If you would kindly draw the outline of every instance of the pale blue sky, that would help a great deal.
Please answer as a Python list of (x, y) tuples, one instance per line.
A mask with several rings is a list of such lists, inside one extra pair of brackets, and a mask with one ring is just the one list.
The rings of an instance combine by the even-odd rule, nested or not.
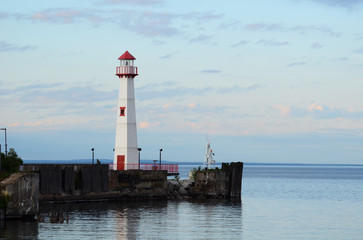
[[(97, 0), (93, 1), (2, 1), (0, 13), (0, 126), (8, 129), (8, 147), (14, 147), (23, 159), (70, 159), (89, 158), (94, 146), (97, 158), (113, 159), (118, 82), (115, 72), (118, 57), (127, 50), (135, 56), (140, 75), (135, 80), (135, 87), (139, 142), (143, 159), (158, 159), (158, 148), (164, 148), (163, 157), (170, 161), (203, 161), (206, 141), (204, 135), (209, 134), (218, 161), (326, 163), (363, 163), (363, 27), (363, 0), (313, 0), (235, 1)], [(4, 145), (3, 132), (0, 132), (0, 143)]]

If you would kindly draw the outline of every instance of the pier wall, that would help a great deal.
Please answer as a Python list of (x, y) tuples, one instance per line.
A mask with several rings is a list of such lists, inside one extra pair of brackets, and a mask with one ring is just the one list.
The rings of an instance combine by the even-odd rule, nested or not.
[(167, 180), (167, 171), (161, 170), (131, 170), (121, 171), (109, 170), (109, 166), (100, 164), (95, 165), (51, 164), (29, 165), (24, 165), (22, 171), (31, 171), (14, 174), (4, 180), (0, 184), (0, 189), (10, 195), (10, 200), (5, 208), (0, 209), (0, 217), (13, 218), (25, 217), (37, 215), (39, 207), (39, 202), (63, 202), (74, 201), (78, 202), (91, 201), (127, 201), (141, 199), (147, 200), (156, 199), (171, 199), (218, 198), (241, 199), (241, 187), (242, 181), (243, 163), (239, 162), (230, 164), (226, 163), (222, 163), (222, 169), (200, 170), (196, 175), (195, 180)]
[(3, 194), (5, 193), (10, 196), (9, 201), (6, 207), (1, 215), (2, 218), (15, 218), (34, 217), (38, 213), (39, 207), (39, 173), (16, 173), (7, 178), (0, 182), (0, 188)]
[(78, 201), (99, 200), (150, 199), (160, 199), (217, 198), (241, 198), (241, 190), (243, 166), (242, 162), (234, 163), (222, 163), (222, 169), (201, 170), (197, 173), (194, 180), (183, 180), (183, 184), (172, 180), (167, 181), (167, 171), (153, 170), (133, 170), (121, 171), (109, 170), (107, 165), (98, 164), (93, 166), (92, 164), (86, 165), (77, 164), (67, 165), (52, 164), (30, 165), (23, 165), (24, 170), (31, 170), (38, 171), (40, 176), (39, 186), (40, 192), (39, 200), (44, 202), (59, 201)]
[(40, 202), (67, 201), (111, 200), (139, 199), (167, 199), (166, 183), (167, 179), (167, 171), (161, 170), (135, 170), (119, 171), (109, 170), (108, 164), (91, 164), (87, 165), (75, 164), (33, 164), (31, 165), (23, 165), (22, 171), (35, 171), (39, 172), (39, 187), (40, 191), (39, 198)]
[(136, 170), (118, 171), (110, 170), (109, 173), (109, 186), (111, 191), (118, 194), (119, 198), (129, 198), (152, 199), (167, 199), (167, 171), (163, 170)]

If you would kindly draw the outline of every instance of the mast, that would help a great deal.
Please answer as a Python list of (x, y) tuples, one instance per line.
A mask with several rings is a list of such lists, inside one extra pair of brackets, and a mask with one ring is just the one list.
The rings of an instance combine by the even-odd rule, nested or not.
[(206, 155), (205, 156), (204, 165), (207, 165), (207, 168), (210, 169), (210, 165), (215, 163), (215, 159), (214, 161), (213, 156), (215, 155), (212, 150), (210, 145), (210, 141), (207, 137)]

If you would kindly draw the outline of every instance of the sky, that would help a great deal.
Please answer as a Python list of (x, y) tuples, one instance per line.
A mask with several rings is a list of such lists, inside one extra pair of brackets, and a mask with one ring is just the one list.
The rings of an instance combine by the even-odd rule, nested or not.
[[(24, 160), (50, 160), (91, 159), (91, 148), (95, 148), (95, 159), (113, 159), (119, 79), (115, 75), (115, 69), (119, 64), (118, 57), (128, 50), (136, 59), (139, 75), (135, 79), (138, 144), (142, 149), (141, 159), (159, 159), (159, 148), (163, 149), (162, 158), (169, 161), (204, 161), (207, 134), (217, 162), (316, 163), (363, 164), (363, 0), (291, 0), (227, 1), (201, 0), (197, 1), (145, 0), (56, 0), (52, 1), (4, 0), (0, 9), (0, 128), (7, 128), (8, 148), (13, 147)], [(0, 143), (4, 152), (4, 131), (0, 131)]]

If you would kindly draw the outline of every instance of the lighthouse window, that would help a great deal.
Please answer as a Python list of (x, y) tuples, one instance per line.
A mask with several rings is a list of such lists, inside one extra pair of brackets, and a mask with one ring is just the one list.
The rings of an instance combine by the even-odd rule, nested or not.
[(120, 107), (120, 116), (125, 116), (125, 107)]

